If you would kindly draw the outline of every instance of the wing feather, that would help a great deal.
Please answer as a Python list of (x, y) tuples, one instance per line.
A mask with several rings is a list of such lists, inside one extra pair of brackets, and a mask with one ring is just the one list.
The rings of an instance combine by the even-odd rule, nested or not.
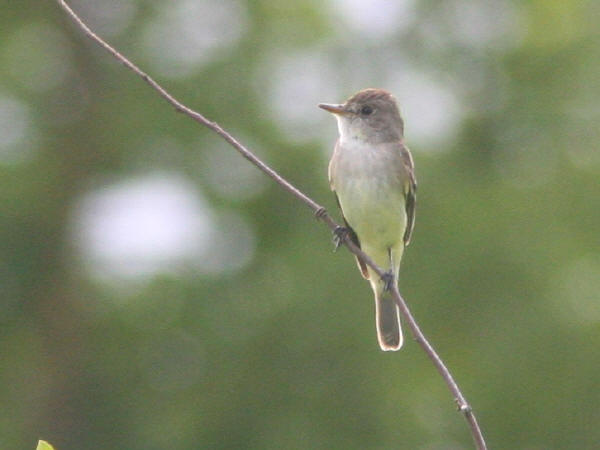
[(414, 163), (409, 149), (403, 145), (401, 151), (405, 169), (408, 176), (405, 186), (405, 197), (406, 195), (405, 207), (407, 218), (407, 223), (404, 235), (404, 245), (407, 246), (410, 242), (415, 223), (416, 203), (416, 196), (417, 184), (414, 169)]

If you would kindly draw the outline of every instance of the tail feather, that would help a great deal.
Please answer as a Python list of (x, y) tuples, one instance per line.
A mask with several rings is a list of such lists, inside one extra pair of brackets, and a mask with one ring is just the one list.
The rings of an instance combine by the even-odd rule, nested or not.
[[(398, 307), (395, 302), (391, 291), (384, 290), (384, 282), (378, 274), (368, 266), (367, 271), (371, 287), (375, 297), (376, 315), (376, 326), (379, 345), (383, 351), (397, 351), (402, 347), (403, 341), (400, 319), (400, 312)], [(382, 267), (391, 266), (392, 273), (394, 274), (394, 283), (397, 283), (400, 261), (404, 248), (402, 243), (397, 246), (390, 248), (383, 252), (379, 251), (375, 248), (365, 246), (365, 252), (373, 258), (376, 264)]]
[(400, 349), (403, 343), (403, 338), (401, 329), (399, 309), (390, 293), (381, 291), (376, 293), (375, 297), (376, 309), (376, 325), (379, 344), (382, 351), (395, 351)]

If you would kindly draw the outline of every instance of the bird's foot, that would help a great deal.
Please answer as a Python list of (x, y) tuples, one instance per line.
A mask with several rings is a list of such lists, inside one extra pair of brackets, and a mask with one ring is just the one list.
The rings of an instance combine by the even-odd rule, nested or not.
[(385, 272), (381, 277), (381, 279), (384, 285), (384, 291), (390, 291), (392, 288), (393, 284), (395, 280), (394, 274), (391, 269), (390, 271)]
[(317, 219), (322, 219), (326, 214), (327, 216), (327, 211), (324, 207), (320, 207), (314, 214)]
[(347, 227), (338, 226), (334, 229), (333, 234), (334, 252), (338, 250), (341, 245), (343, 245), (344, 241), (350, 232), (350, 229)]

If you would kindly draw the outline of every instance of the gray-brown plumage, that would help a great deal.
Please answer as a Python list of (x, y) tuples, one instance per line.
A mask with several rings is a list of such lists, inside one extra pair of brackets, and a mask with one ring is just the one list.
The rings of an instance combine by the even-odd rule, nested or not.
[[(357, 93), (341, 105), (323, 104), (318, 106), (336, 115), (340, 134), (329, 167), (330, 185), (336, 196), (352, 238), (379, 266), (389, 271), (396, 284), (403, 251), (410, 241), (415, 219), (416, 185), (413, 160), (409, 151), (403, 143), (403, 123), (395, 99), (389, 92), (379, 89), (367, 89)], [(379, 276), (358, 260), (360, 271), (370, 282), (375, 295), (376, 311), (376, 322), (380, 347), (384, 350), (398, 350), (402, 344), (399, 311), (389, 291)]]

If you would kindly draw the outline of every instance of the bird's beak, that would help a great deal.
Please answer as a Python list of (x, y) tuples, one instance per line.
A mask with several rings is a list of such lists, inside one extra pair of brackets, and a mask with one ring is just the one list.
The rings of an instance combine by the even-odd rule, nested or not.
[(327, 111), (337, 115), (345, 115), (349, 114), (349, 111), (345, 109), (344, 105), (342, 104), (330, 104), (322, 103), (317, 106)]

